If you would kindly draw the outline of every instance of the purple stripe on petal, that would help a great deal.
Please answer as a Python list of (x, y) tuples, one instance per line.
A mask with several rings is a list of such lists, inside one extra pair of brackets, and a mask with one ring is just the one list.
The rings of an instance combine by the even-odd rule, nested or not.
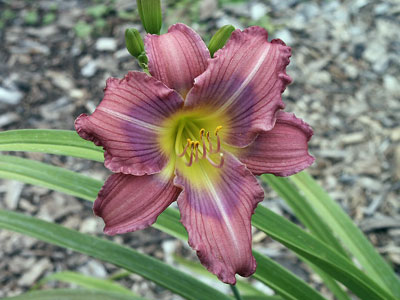
[(160, 150), (159, 137), (163, 130), (162, 125), (164, 120), (181, 108), (183, 104), (182, 98), (174, 91), (155, 79), (139, 72), (130, 72), (122, 80), (114, 78), (108, 79), (104, 97), (94, 113), (90, 116), (83, 114), (75, 120), (75, 127), (78, 133), (82, 138), (92, 141), (97, 145), (103, 146), (105, 150), (105, 166), (114, 172), (137, 175), (158, 173), (166, 164), (169, 158)]
[(279, 40), (268, 41), (267, 31), (259, 27), (251, 27), (243, 31), (238, 30), (234, 31), (226, 46), (218, 51), (209, 64), (205, 72), (195, 79), (194, 87), (189, 93), (185, 102), (185, 107), (191, 109), (201, 106), (205, 106), (223, 114), (227, 116), (229, 120), (225, 127), (229, 132), (226, 138), (225, 142), (234, 146), (243, 147), (249, 145), (260, 131), (268, 131), (274, 126), (276, 118), (276, 112), (284, 107), (281, 96), (286, 86), (291, 80), (285, 71), (292, 50)]
[(163, 212), (178, 196), (181, 190), (173, 185), (172, 177), (168, 181), (159, 175), (150, 175), (136, 176), (119, 173), (114, 174), (109, 177), (100, 191), (93, 207), (94, 213), (104, 219), (105, 224), (104, 233), (111, 235), (125, 233), (145, 228), (153, 224), (156, 220), (159, 214)]
[(145, 46), (149, 61), (149, 70), (152, 75), (164, 83), (169, 87), (176, 90), (184, 97), (193, 86), (194, 78), (201, 74), (207, 68), (207, 61), (210, 57), (209, 51), (199, 35), (190, 28), (184, 24), (176, 24), (171, 26), (166, 34), (160, 35), (152, 35), (148, 34), (145, 39)]
[(249, 146), (241, 150), (239, 158), (253, 174), (258, 175), (266, 173), (271, 173), (280, 176), (288, 176), (296, 173), (308, 167), (314, 162), (314, 158), (308, 154), (308, 142), (313, 134), (311, 127), (301, 119), (296, 118), (294, 114), (283, 112), (277, 113), (277, 120), (273, 129), (269, 131), (259, 134), (254, 142)]
[[(251, 217), (257, 204), (263, 200), (264, 194), (256, 179), (244, 165), (229, 153), (225, 153), (225, 163), (219, 171), (219, 178), (210, 178), (204, 173), (196, 174), (196, 184), (192, 184), (190, 178), (182, 177), (178, 169), (174, 184), (184, 190), (178, 198), (178, 204), (181, 214), (181, 220), (188, 232), (190, 246), (195, 250), (202, 264), (211, 272), (217, 275), (219, 279), (226, 283), (235, 284), (236, 280), (235, 275), (249, 276), (255, 272), (256, 264), (251, 251)], [(197, 184), (200, 179), (201, 184)]]

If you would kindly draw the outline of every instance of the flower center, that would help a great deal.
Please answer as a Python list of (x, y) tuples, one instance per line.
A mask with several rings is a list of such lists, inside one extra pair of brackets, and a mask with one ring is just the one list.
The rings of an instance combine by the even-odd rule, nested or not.
[[(213, 166), (217, 168), (221, 168), (224, 163), (224, 159), (223, 154), (221, 151), (221, 139), (218, 133), (223, 127), (220, 125), (214, 129), (214, 135), (217, 143), (213, 146), (213, 142), (210, 137), (210, 132), (202, 128), (199, 132), (199, 140), (193, 138), (190, 133), (191, 138), (186, 138), (186, 143), (182, 151), (179, 153), (179, 146), (180, 138), (182, 133), (178, 129), (178, 134), (176, 139), (175, 150), (177, 156), (186, 159), (185, 165), (189, 167), (193, 165), (192, 164), (197, 162), (201, 159), (207, 159), (209, 163)], [(210, 158), (210, 154), (219, 154), (219, 162), (217, 163)]]

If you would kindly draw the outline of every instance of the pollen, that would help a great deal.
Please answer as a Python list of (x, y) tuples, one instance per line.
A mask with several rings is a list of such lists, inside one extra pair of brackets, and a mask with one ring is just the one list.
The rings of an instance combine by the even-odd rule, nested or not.
[(217, 126), (214, 132), (214, 133), (217, 137), (219, 131), (224, 127), (221, 126)]

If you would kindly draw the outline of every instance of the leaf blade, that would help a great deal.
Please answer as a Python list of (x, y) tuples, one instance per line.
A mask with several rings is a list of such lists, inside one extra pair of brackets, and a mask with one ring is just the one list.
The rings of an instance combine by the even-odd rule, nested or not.
[(106, 291), (118, 293), (131, 296), (134, 296), (133, 292), (121, 285), (111, 280), (103, 279), (85, 275), (77, 272), (67, 271), (64, 271), (51, 274), (42, 279), (35, 287), (39, 287), (47, 282), (52, 281), (59, 281), (68, 283), (72, 283), (84, 288), (92, 290)]
[(365, 269), (366, 273), (370, 275), (376, 282), (380, 283), (397, 298), (400, 298), (400, 280), (396, 276), (391, 268), (377, 252), (361, 231), (352, 221), (348, 215), (330, 197), (315, 181), (307, 172), (302, 172), (290, 177), (291, 181), (300, 189), (302, 190), (310, 202), (324, 217), (328, 225), (336, 231), (338, 236)]
[(113, 264), (140, 275), (186, 298), (195, 300), (200, 299), (208, 300), (212, 296), (216, 296), (220, 299), (230, 299), (230, 298), (196, 279), (179, 271), (168, 265), (151, 257), (112, 242), (84, 234), (74, 230), (63, 227), (59, 225), (11, 211), (0, 210), (0, 227), (6, 229), (22, 233), (52, 244), (74, 250), (79, 252)]
[(0, 132), (0, 151), (19, 151), (38, 152), (76, 157), (94, 160), (100, 162), (104, 162), (104, 156), (102, 148), (94, 145), (93, 143), (80, 138), (75, 131), (63, 130), (29, 129), (20, 129)]
[(2, 300), (55, 300), (53, 299), (62, 300), (83, 300), (81, 299), (90, 300), (108, 300), (112, 299), (119, 300), (145, 300), (144, 298), (133, 296), (129, 296), (111, 292), (79, 289), (54, 289), (50, 290), (36, 291), (25, 293), (21, 295), (5, 298)]

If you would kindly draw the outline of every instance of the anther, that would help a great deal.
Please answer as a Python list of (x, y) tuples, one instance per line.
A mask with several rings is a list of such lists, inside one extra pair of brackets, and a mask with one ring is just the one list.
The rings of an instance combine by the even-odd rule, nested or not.
[(178, 157), (183, 157), (185, 154), (189, 146), (191, 145), (192, 141), (189, 139), (187, 139), (187, 143), (183, 150), (181, 154), (178, 154)]
[(224, 127), (222, 126), (217, 126), (214, 133), (217, 137), (219, 131)]
[(200, 139), (201, 141), (205, 133), (205, 129), (203, 127), (200, 131)]

